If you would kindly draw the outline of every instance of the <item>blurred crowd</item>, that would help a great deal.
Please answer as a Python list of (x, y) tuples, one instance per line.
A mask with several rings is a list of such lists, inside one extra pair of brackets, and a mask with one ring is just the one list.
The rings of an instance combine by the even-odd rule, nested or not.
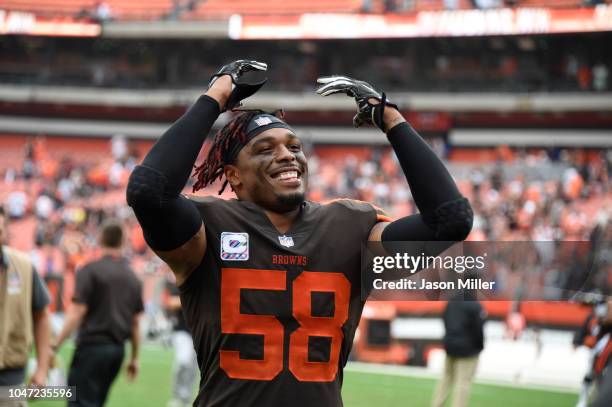
[(341, 73), (374, 82), (389, 93), (404, 91), (443, 92), (475, 91), (484, 92), (559, 92), (563, 91), (604, 92), (610, 90), (610, 72), (612, 57), (606, 50), (612, 38), (610, 32), (569, 36), (454, 38), (346, 40), (295, 41), (169, 40), (76, 39), (29, 37), (0, 37), (0, 83), (131, 88), (141, 89), (188, 88), (201, 88), (217, 67), (235, 59), (246, 58), (265, 61), (269, 64), (267, 90), (311, 92), (318, 76)]
[[(502, 146), (496, 152), (498, 158), (494, 163), (476, 164), (449, 162), (449, 166), (464, 194), (469, 197), (476, 216), (471, 240), (588, 240), (593, 227), (599, 222), (606, 222), (612, 211), (610, 176), (612, 172), (612, 151), (587, 152), (580, 150), (541, 149), (512, 151)], [(364, 160), (350, 155), (344, 159), (340, 167), (337, 159), (323, 160), (311, 156), (311, 197), (316, 200), (324, 200), (331, 197), (344, 196), (377, 203), (395, 216), (402, 216), (416, 211), (410, 196), (410, 191), (391, 150), (373, 150), (371, 156)], [(446, 151), (441, 141), (433, 141), (433, 147), (442, 156)]]
[[(74, 273), (78, 266), (95, 254), (96, 238), (101, 222), (110, 216), (121, 219), (129, 236), (126, 251), (131, 257), (136, 270), (143, 275), (155, 274), (164, 267), (147, 247), (142, 232), (125, 200), (124, 191), (130, 172), (140, 159), (138, 150), (125, 137), (117, 136), (110, 141), (107, 150), (94, 157), (75, 151), (74, 155), (56, 156), (50, 152), (43, 137), (27, 139), (18, 166), (1, 169), (0, 197), (12, 221), (12, 244), (19, 248), (29, 250), (38, 270), (47, 281), (62, 279), (61, 298), (69, 298)], [(498, 160), (486, 164), (447, 162), (463, 194), (469, 198), (475, 213), (474, 228), (467, 240), (512, 241), (612, 240), (610, 217), (612, 213), (611, 191), (612, 151), (554, 150), (515, 151), (502, 147), (496, 150)], [(330, 154), (324, 146), (312, 147), (309, 155), (310, 183), (309, 199), (322, 202), (339, 196), (376, 203), (395, 218), (417, 212), (406, 182), (392, 151), (387, 148), (373, 148), (365, 154), (352, 154), (349, 147), (341, 154)], [(433, 139), (430, 144), (439, 155), (444, 156), (448, 150), (441, 139)], [(219, 186), (215, 185), (203, 193), (215, 195)], [(224, 197), (233, 197), (232, 192), (226, 192)], [(189, 184), (185, 192), (192, 192)]]
[(46, 145), (46, 139), (42, 137), (28, 139), (23, 148), (23, 156), (18, 167), (3, 168), (0, 192), (6, 212), (11, 220), (10, 241), (12, 246), (28, 251), (37, 270), (49, 285), (55, 298), (54, 310), (61, 312), (71, 297), (74, 284), (74, 274), (80, 265), (97, 255), (97, 240), (102, 222), (110, 217), (122, 220), (127, 236), (126, 253), (141, 272), (149, 272), (151, 266), (155, 269), (161, 264), (147, 247), (141, 230), (125, 201), (124, 192), (128, 177), (137, 162), (137, 153), (123, 136), (116, 136), (111, 141), (108, 149), (95, 156), (76, 150), (74, 154), (54, 155)]
[[(455, 10), (471, 8), (484, 10), (507, 7), (547, 7), (551, 6), (550, 2), (545, 0), (538, 1), (530, 0), (526, 1), (522, 0), (443, 0), (440, 5), (443, 9), (450, 10)], [(388, 12), (401, 13), (418, 11), (421, 6), (419, 0), (383, 0), (383, 11)], [(606, 4), (608, 0), (568, 0), (557, 5), (551, 5), (555, 7), (577, 8), (582, 7), (593, 7), (602, 4)], [(362, 7), (363, 12), (373, 12), (375, 0), (364, 0)], [(425, 4), (426, 9), (436, 6), (431, 4), (432, 2), (420, 2)]]
[[(513, 151), (506, 147), (496, 149), (497, 160), (489, 164), (446, 162), (463, 194), (469, 198), (475, 214), (473, 229), (466, 241), (504, 242), (479, 249), (496, 253), (487, 263), (486, 276), (495, 282), (496, 293), (502, 298), (520, 298), (536, 300), (565, 300), (581, 292), (612, 293), (612, 162), (612, 150), (595, 151), (552, 149), (538, 149)], [(369, 159), (359, 159), (349, 154), (344, 158), (323, 159), (311, 158), (311, 199), (325, 200), (331, 197), (342, 196), (373, 202), (386, 209), (394, 218), (417, 213), (408, 186), (392, 151), (386, 149), (373, 151)], [(446, 151), (441, 141), (435, 139), (430, 144), (441, 157)]]
[[(550, 1), (542, 0), (450, 0), (430, 1), (408, 0), (363, 0), (359, 11), (365, 13), (409, 13), (424, 10), (444, 10), (477, 9), (484, 10), (508, 7), (551, 7)], [(96, 0), (91, 6), (82, 8), (75, 18), (88, 19), (103, 23), (114, 20), (113, 10), (110, 4), (103, 0)], [(160, 18), (174, 20), (185, 18), (190, 18), (190, 14), (199, 6), (206, 7), (205, 0), (173, 0), (170, 8), (166, 13), (161, 13)], [(610, 0), (567, 0), (563, 2), (552, 6), (554, 7), (577, 8), (584, 7), (592, 7), (602, 4), (610, 4)], [(127, 7), (115, 3), (120, 15)], [(277, 10), (278, 14), (287, 14), (282, 10)], [(231, 14), (232, 6), (230, 5), (227, 12)], [(354, 10), (347, 10), (344, 12), (351, 12)], [(319, 11), (313, 8), (313, 12)]]
[[(368, 13), (411, 13), (426, 10), (462, 10), (477, 9), (484, 10), (508, 7), (554, 7), (569, 8), (592, 7), (602, 4), (611, 4), (611, 0), (567, 0), (553, 4), (545, 0), (407, 0), (363, 0), (358, 10), (353, 7), (342, 10), (338, 9), (338, 12), (351, 13), (355, 12)], [(135, 18), (131, 14), (135, 12), (134, 5), (127, 0), (124, 5), (116, 1), (112, 7), (109, 1), (97, 0), (82, 8), (76, 13), (75, 18), (104, 23), (117, 19), (122, 20)], [(150, 15), (144, 12), (135, 14), (141, 18), (153, 19), (174, 20), (200, 18), (211, 18), (204, 12), (195, 12), (198, 8), (206, 12), (207, 5), (205, 0), (173, 0), (169, 6)], [(219, 13), (223, 15), (239, 14), (242, 10), (239, 4), (229, 4), (226, 11)], [(291, 14), (292, 8), (288, 6), (287, 10), (279, 9), (266, 11), (282, 15)], [(311, 13), (322, 12), (314, 4)]]

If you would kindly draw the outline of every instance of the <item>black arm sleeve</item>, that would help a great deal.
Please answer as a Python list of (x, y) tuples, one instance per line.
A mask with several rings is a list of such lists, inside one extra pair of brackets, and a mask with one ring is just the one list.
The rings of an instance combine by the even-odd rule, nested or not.
[(460, 193), (454, 181), (442, 162), (428, 145), (408, 123), (401, 123), (390, 130), (387, 135), (409, 184), (413, 197), (420, 213), (396, 220), (386, 227), (382, 235), (382, 241), (457, 241), (464, 240), (471, 230), (473, 215), (469, 202)]
[(142, 164), (136, 167), (130, 177), (127, 188), (127, 202), (132, 207), (143, 230), (145, 238), (150, 247), (156, 250), (170, 250), (180, 247), (196, 234), (202, 225), (202, 219), (194, 205), (180, 194), (188, 180), (202, 145), (220, 112), (219, 104), (213, 99), (204, 95), (162, 135), (146, 156)]

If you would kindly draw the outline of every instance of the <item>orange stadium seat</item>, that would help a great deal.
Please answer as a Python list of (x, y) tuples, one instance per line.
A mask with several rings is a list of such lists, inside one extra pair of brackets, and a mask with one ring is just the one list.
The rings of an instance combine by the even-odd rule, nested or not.
[[(214, 18), (225, 18), (233, 14), (256, 15), (296, 15), (304, 13), (356, 13), (362, 11), (363, 1), (359, 0), (314, 0), (306, 3), (300, 0), (268, 0), (264, 1), (252, 0), (209, 0), (200, 3), (194, 12), (185, 17), (189, 19)], [(402, 12), (432, 10), (445, 10), (444, 0), (415, 0), (414, 10), (397, 10)], [(372, 1), (371, 12), (376, 13), (381, 13), (385, 12), (384, 1)], [(459, 9), (467, 9), (471, 8), (470, 0), (460, 0)]]
[(363, 1), (359, 0), (313, 0), (306, 2), (299, 0), (268, 0), (264, 1), (254, 0), (207, 0), (199, 3), (195, 11), (185, 17), (190, 19), (215, 18), (225, 18), (233, 14), (260, 15), (297, 15), (305, 13), (343, 13), (360, 12)]
[(582, 0), (545, 0), (547, 1), (539, 0), (521, 0), (517, 2), (519, 7), (537, 7), (560, 8), (579, 8), (582, 4)]
[[(76, 16), (80, 14), (84, 11), (93, 12), (96, 2), (91, 0), (4, 0), (2, 3), (2, 9), (25, 11), (47, 16)], [(158, 19), (171, 11), (173, 4), (173, 0), (150, 0), (146, 2), (142, 2), (137, 0), (107, 0), (105, 1), (110, 7), (113, 18), (122, 20), (137, 19), (144, 19), (149, 20)]]
[[(256, 15), (297, 15), (305, 13), (357, 13), (362, 11), (363, 0), (314, 0), (307, 2), (299, 0), (204, 0), (197, 3), (194, 11), (186, 13), (183, 18), (192, 20), (205, 19), (227, 18), (233, 14)], [(93, 12), (97, 1), (90, 0), (3, 0), (2, 9), (33, 12), (40, 15), (49, 16), (73, 16), (81, 15), (85, 12)], [(152, 20), (159, 19), (171, 12), (173, 7), (174, 0), (152, 0), (145, 2), (134, 0), (109, 0), (105, 1), (110, 7), (113, 19), (124, 20)], [(516, 6), (523, 7), (577, 8), (581, 6), (581, 0), (520, 0)], [(445, 10), (444, 0), (414, 0), (413, 9), (397, 9), (398, 12), (426, 11)], [(374, 13), (385, 13), (385, 2), (381, 0), (373, 0), (370, 11)], [(458, 9), (468, 9), (472, 8), (471, 0), (459, 0)]]
[[(426, 11), (441, 10), (445, 10), (446, 8), (443, 0), (417, 0), (414, 7), (416, 11)], [(471, 5), (469, 1), (461, 1), (458, 8), (464, 8), (468, 9), (471, 8)]]

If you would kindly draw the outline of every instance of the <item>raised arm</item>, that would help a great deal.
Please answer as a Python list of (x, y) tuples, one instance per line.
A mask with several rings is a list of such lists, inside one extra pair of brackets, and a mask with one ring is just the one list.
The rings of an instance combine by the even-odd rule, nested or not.
[[(473, 220), (473, 212), (467, 199), (461, 195), (452, 177), (440, 159), (416, 131), (407, 123), (396, 109), (387, 109), (384, 122), (388, 139), (392, 146), (408, 182), (419, 213), (399, 219), (385, 226), (383, 230), (374, 230), (374, 240), (389, 241), (444, 241), (453, 242), (465, 240), (471, 229)], [(441, 249), (447, 248), (442, 246), (435, 246)]]
[[(443, 163), (429, 146), (405, 120), (399, 112), (396, 105), (389, 102), (383, 92), (378, 92), (368, 83), (341, 76), (319, 78), (320, 87), (316, 91), (323, 96), (337, 93), (344, 93), (356, 99), (358, 112), (353, 121), (356, 128), (364, 123), (375, 125), (385, 132), (392, 146), (408, 182), (419, 213), (399, 219), (390, 223), (383, 223), (375, 225), (370, 234), (370, 241), (443, 241), (454, 242), (464, 240), (471, 230), (473, 214), (468, 200), (461, 195), (454, 181)], [(447, 248), (436, 244), (438, 251)]]
[(240, 82), (243, 73), (252, 70), (267, 70), (267, 65), (256, 61), (239, 60), (225, 66), (212, 77), (207, 92), (180, 118), (165, 132), (145, 157), (143, 163), (135, 168), (130, 177), (127, 188), (127, 202), (132, 207), (143, 230), (146, 241), (159, 257), (169, 265), (175, 274), (178, 285), (182, 284), (203, 258), (206, 248), (205, 227), (200, 215), (193, 203), (180, 194), (186, 184), (191, 173), (200, 150), (213, 124), (221, 112), (239, 105), (240, 101), (256, 92), (266, 82), (252, 83)]

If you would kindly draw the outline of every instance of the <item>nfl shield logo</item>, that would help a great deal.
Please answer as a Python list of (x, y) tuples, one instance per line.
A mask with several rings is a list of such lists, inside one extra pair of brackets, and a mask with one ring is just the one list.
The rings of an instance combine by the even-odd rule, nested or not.
[(261, 117), (254, 120), (258, 125), (259, 126), (263, 126), (272, 123), (272, 121), (270, 118), (266, 117)]
[(291, 236), (284, 236), (278, 236), (280, 244), (286, 247), (290, 247), (294, 246), (294, 242)]

